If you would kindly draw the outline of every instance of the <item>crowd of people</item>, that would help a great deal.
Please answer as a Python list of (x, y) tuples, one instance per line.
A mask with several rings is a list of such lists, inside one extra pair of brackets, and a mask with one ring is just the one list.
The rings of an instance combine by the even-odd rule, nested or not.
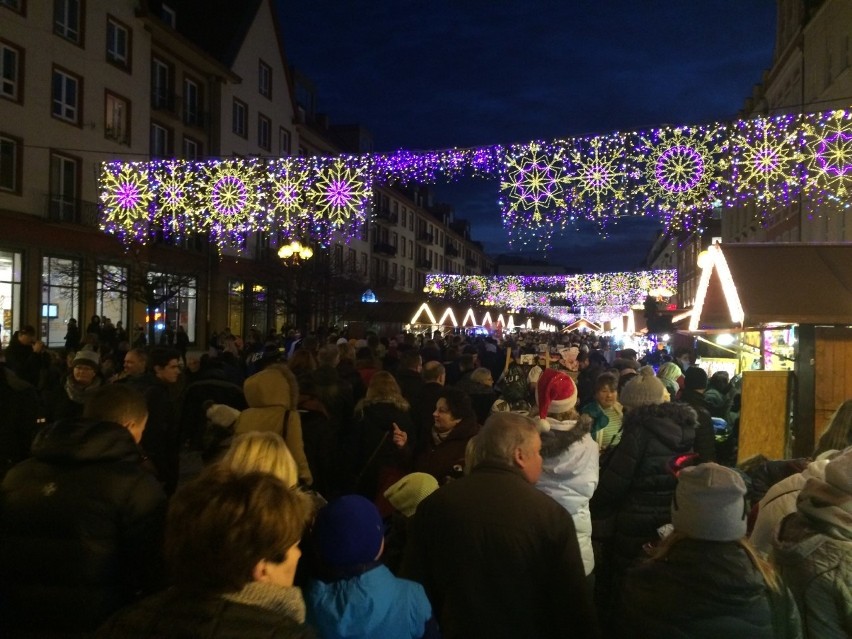
[(224, 329), (200, 351), (178, 344), (136, 345), (91, 322), (85, 334), (71, 330), (65, 353), (51, 353), (26, 325), (14, 334), (0, 371), (0, 636), (247, 637), (852, 637), (852, 399), (837, 409), (810, 459), (735, 461), (739, 400), (735, 381), (697, 366), (691, 350), (615, 351), (607, 339), (590, 333), (514, 335), (510, 338), (408, 333), (392, 337), (250, 332), (244, 339)]

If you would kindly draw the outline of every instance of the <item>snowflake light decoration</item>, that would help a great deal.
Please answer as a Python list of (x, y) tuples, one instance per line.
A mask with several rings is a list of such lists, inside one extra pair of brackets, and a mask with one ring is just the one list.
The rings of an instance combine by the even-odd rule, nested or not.
[(269, 205), (266, 214), (272, 218), (267, 221), (271, 224), (276, 221), (279, 229), (289, 236), (296, 236), (301, 230), (297, 228), (299, 223), (307, 221), (308, 217), (307, 203), (304, 196), (307, 190), (309, 174), (302, 164), (296, 163), (290, 158), (271, 164), (267, 176), (269, 195)]
[(507, 157), (501, 187), (507, 202), (507, 209), (513, 213), (530, 212), (532, 222), (542, 222), (542, 212), (552, 209), (564, 208), (564, 190), (562, 185), (565, 180), (561, 149), (557, 149), (553, 152), (544, 150), (539, 143), (532, 143), (517, 150), (516, 153)]
[(364, 219), (364, 207), (372, 197), (372, 189), (369, 184), (366, 172), (361, 166), (338, 159), (329, 165), (316, 167), (316, 179), (309, 190), (308, 196), (315, 208), (315, 215), (333, 229), (340, 229), (351, 221), (360, 221)]
[(171, 233), (185, 232), (197, 229), (198, 223), (198, 204), (195, 197), (196, 191), (192, 186), (193, 168), (188, 163), (181, 161), (166, 161), (156, 166), (153, 176), (157, 197), (156, 201), (158, 207), (152, 220)]
[(753, 199), (765, 206), (778, 203), (784, 204), (799, 187), (801, 180), (799, 164), (802, 158), (795, 116), (783, 116), (771, 119), (761, 118), (736, 122), (733, 128), (730, 145), (733, 189), (740, 199)]
[(103, 219), (102, 228), (123, 236), (139, 237), (149, 225), (149, 207), (153, 199), (153, 194), (148, 186), (147, 167), (143, 164), (105, 164), (101, 176), (102, 189), (100, 197), (102, 203)]
[(829, 196), (843, 198), (847, 195), (852, 184), (852, 113), (838, 110), (805, 122), (804, 128), (808, 137), (807, 147), (809, 152), (807, 160), (809, 172), (810, 186), (826, 191)]
[(226, 160), (218, 162), (206, 164), (202, 172), (204, 201), (206, 205), (206, 211), (201, 220), (202, 226), (209, 229), (220, 245), (227, 243), (240, 243), (247, 233), (257, 229), (258, 225), (256, 217), (262, 208), (263, 198), (256, 163), (239, 160)]
[(589, 139), (587, 144), (579, 145), (571, 150), (569, 164), (570, 172), (566, 180), (571, 186), (568, 199), (572, 210), (580, 211), (590, 219), (600, 219), (606, 211), (612, 212), (624, 205), (626, 198), (626, 186), (628, 173), (624, 165), (623, 148), (610, 139), (601, 137)]
[(639, 134), (640, 143), (637, 149), (639, 156), (636, 160), (644, 163), (644, 181), (639, 190), (647, 196), (641, 204), (646, 209), (660, 208), (667, 212), (672, 227), (688, 227), (692, 224), (688, 215), (702, 209), (710, 209), (717, 198), (716, 187), (721, 178), (720, 171), (727, 163), (715, 157), (721, 154), (719, 139), (723, 136), (720, 127), (709, 127), (705, 129), (695, 128), (658, 129), (646, 134)]

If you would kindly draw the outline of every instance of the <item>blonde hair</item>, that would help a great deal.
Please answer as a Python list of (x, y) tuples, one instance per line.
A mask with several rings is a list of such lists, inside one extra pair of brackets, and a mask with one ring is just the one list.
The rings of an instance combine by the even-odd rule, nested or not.
[(355, 408), (356, 415), (362, 413), (367, 406), (377, 403), (392, 403), (401, 410), (405, 411), (409, 410), (410, 406), (409, 402), (403, 397), (398, 383), (391, 373), (384, 371), (378, 371), (372, 376), (364, 398), (358, 402)]
[(298, 467), (283, 438), (277, 433), (270, 431), (252, 431), (235, 436), (231, 445), (220, 461), (220, 465), (239, 474), (246, 474), (252, 472), (263, 472), (271, 474), (281, 480), (289, 487), (295, 487), (298, 483)]
[[(752, 564), (760, 573), (768, 588), (777, 593), (782, 592), (782, 583), (777, 573), (769, 562), (761, 557), (747, 538), (743, 537), (736, 542), (748, 557)], [(675, 546), (680, 542), (691, 537), (675, 529), (671, 534), (666, 537), (654, 550), (651, 555), (651, 560), (656, 561), (664, 560)]]

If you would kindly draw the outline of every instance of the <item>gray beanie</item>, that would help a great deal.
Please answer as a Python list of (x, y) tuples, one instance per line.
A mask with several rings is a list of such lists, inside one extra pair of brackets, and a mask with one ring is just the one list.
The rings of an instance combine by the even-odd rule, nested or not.
[(671, 511), (673, 528), (691, 538), (712, 541), (737, 541), (747, 534), (747, 503), (745, 497), (747, 491), (744, 481), (735, 470), (713, 463), (705, 463), (683, 469), (678, 476), (678, 483)]
[(642, 406), (660, 404), (669, 401), (669, 393), (665, 386), (656, 376), (653, 367), (645, 366), (639, 370), (638, 374), (624, 385), (619, 394), (619, 402), (624, 406), (630, 409), (634, 409)]

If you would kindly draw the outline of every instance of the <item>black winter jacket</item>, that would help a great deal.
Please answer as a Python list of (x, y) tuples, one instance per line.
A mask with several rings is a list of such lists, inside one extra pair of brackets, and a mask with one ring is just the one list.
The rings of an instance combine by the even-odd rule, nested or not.
[(657, 527), (670, 522), (670, 507), (677, 480), (669, 468), (669, 462), (676, 456), (693, 450), (696, 425), (696, 413), (689, 405), (678, 403), (666, 403), (641, 407), (630, 411), (624, 417), (622, 439), (601, 470), (599, 484), (591, 502), (593, 520), (614, 515), (614, 550), (626, 563), (640, 556), (645, 543), (659, 539)]
[(3, 603), (0, 636), (9, 636), (15, 628), (33, 632), (93, 630), (118, 608), (142, 592), (150, 592), (162, 583), (160, 552), (166, 499), (155, 478), (141, 467), (142, 456), (130, 433), (118, 424), (88, 420), (54, 422), (37, 434), (32, 447), (33, 456), (10, 469), (0, 488), (0, 598)]

